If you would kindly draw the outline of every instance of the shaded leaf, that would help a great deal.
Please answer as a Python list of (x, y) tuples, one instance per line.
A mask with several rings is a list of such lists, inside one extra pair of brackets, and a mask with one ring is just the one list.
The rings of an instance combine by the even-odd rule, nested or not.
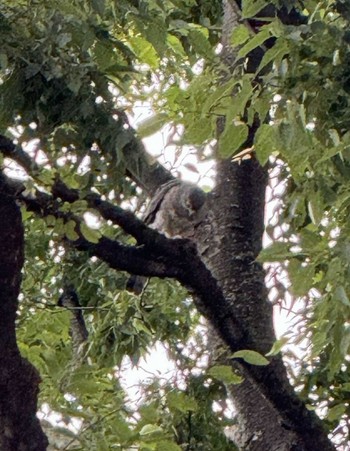
[(282, 144), (279, 138), (279, 134), (278, 129), (274, 126), (266, 124), (262, 124), (257, 131), (255, 138), (255, 142), (254, 146), (256, 153), (258, 159), (261, 165), (265, 165), (271, 155), (278, 154), (280, 150)]
[(75, 229), (77, 225), (75, 221), (71, 220), (67, 222), (64, 227), (66, 236), (69, 240), (74, 241), (78, 240), (79, 238), (79, 236)]
[(233, 156), (237, 152), (247, 139), (248, 135), (248, 125), (241, 123), (243, 124), (226, 126), (225, 131), (221, 135), (219, 139), (218, 146), (218, 153), (221, 158), (228, 158)]
[(335, 406), (331, 408), (330, 408), (327, 414), (327, 417), (329, 421), (339, 421), (342, 415), (345, 413), (346, 409), (346, 405), (344, 404), (339, 404)]
[(190, 397), (184, 393), (180, 391), (174, 391), (176, 390), (169, 392), (167, 396), (167, 403), (170, 409), (176, 409), (180, 411), (185, 413), (189, 411), (196, 411), (198, 407), (196, 400)]
[(154, 134), (158, 132), (167, 122), (169, 120), (166, 114), (162, 113), (161, 113), (154, 115), (144, 120), (138, 125), (137, 130), (138, 135), (142, 138), (144, 138)]
[(261, 262), (267, 262), (282, 261), (287, 259), (293, 256), (290, 251), (290, 244), (282, 242), (274, 242), (274, 243), (263, 249), (260, 253), (257, 259)]
[(247, 56), (247, 54), (264, 43), (265, 41), (271, 37), (270, 30), (270, 28), (266, 26), (261, 29), (258, 34), (257, 34), (251, 39), (239, 50), (238, 55), (239, 59)]

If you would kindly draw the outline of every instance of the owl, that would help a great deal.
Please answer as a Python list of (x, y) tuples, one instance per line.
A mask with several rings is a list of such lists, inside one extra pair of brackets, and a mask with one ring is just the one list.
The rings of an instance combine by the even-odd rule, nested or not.
[[(143, 216), (143, 221), (150, 227), (162, 233), (169, 238), (193, 238), (195, 231), (195, 227), (202, 219), (206, 197), (205, 193), (195, 185), (188, 182), (184, 182), (177, 180), (173, 180), (161, 186), (156, 192), (154, 196), (151, 200)], [(137, 294), (141, 294), (147, 280), (147, 277), (132, 275), (127, 282), (127, 289)]]

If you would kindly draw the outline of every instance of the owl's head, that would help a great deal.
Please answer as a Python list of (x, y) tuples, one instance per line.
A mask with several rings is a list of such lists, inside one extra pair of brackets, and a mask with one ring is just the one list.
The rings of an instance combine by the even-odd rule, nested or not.
[(187, 205), (190, 209), (194, 211), (197, 211), (204, 205), (206, 198), (205, 194), (200, 188), (193, 186), (189, 188), (189, 190), (187, 198)]
[(176, 202), (176, 207), (177, 213), (181, 216), (191, 218), (195, 213), (199, 211), (204, 204), (206, 197), (205, 193), (199, 188), (194, 185), (190, 184), (183, 184), (179, 190), (178, 194), (178, 198)]

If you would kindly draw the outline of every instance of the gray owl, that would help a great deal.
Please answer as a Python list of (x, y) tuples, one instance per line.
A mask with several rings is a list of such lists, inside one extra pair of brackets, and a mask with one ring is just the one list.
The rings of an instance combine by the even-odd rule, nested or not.
[[(173, 180), (161, 186), (156, 192), (154, 196), (151, 200), (143, 216), (143, 221), (150, 227), (162, 233), (169, 238), (186, 238), (191, 239), (194, 235), (195, 227), (201, 220), (203, 213), (203, 208), (206, 198), (205, 193), (199, 188), (193, 184), (177, 180)], [(133, 275), (129, 279), (127, 283), (127, 289), (137, 294), (141, 294), (147, 279), (146, 277)]]

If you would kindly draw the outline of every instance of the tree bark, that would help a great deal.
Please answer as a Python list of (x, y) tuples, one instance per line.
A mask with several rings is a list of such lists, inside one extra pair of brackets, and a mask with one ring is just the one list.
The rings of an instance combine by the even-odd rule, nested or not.
[[(244, 343), (245, 347), (265, 355), (270, 349), (276, 339), (273, 327), (272, 307), (268, 300), (263, 268), (255, 260), (261, 248), (264, 225), (265, 192), (267, 181), (267, 174), (257, 161), (253, 158), (242, 162), (220, 161), (217, 167), (216, 187), (208, 204), (209, 215), (206, 222), (198, 230), (198, 248), (206, 265), (218, 282), (227, 303), (226, 314), (235, 318), (237, 333), (236, 342)], [(313, 413), (309, 412), (293, 390), (288, 380), (281, 356), (274, 356), (267, 367), (260, 367), (239, 363), (234, 363), (227, 352), (224, 363), (232, 365), (242, 373), (245, 379), (241, 385), (228, 387), (236, 405), (238, 426), (233, 437), (240, 449), (257, 450), (288, 450), (335, 449), (330, 442), (319, 418)], [(223, 44), (222, 59), (226, 66), (232, 70), (237, 63), (235, 52), (230, 45), (230, 37), (233, 29), (241, 22), (240, 13), (240, 3), (233, 0), (224, 0)], [(222, 345), (223, 332), (215, 324), (215, 320), (199, 299), (199, 307), (209, 320), (216, 332), (210, 334), (209, 346), (213, 351)], [(248, 57), (246, 64), (246, 71), (255, 73), (263, 55), (263, 49), (255, 49)], [(277, 14), (283, 15), (282, 22), (290, 19), (286, 10), (276, 11), (273, 5), (269, 5), (263, 15), (267, 17)], [(246, 146), (252, 145), (257, 124), (252, 123)], [(234, 340), (230, 342), (226, 341), (232, 351), (235, 347)], [(220, 132), (225, 120), (223, 117), (218, 126)], [(255, 29), (256, 22), (246, 24)], [(301, 19), (297, 14), (295, 21)]]
[(0, 191), (0, 394), (0, 450), (5, 451), (44, 451), (47, 446), (47, 440), (36, 417), (38, 389), (40, 378), (35, 368), (25, 359), (21, 357), (16, 342), (15, 323), (21, 279), (21, 272), (24, 260), (24, 235), (20, 211), (14, 200), (14, 198)]
[[(220, 162), (217, 169), (217, 183), (208, 205), (208, 222), (202, 225), (198, 233), (199, 246), (204, 262), (217, 280), (227, 302), (226, 315), (231, 315), (239, 325), (239, 334), (236, 340), (245, 343), (246, 348), (265, 354), (270, 350), (275, 340), (272, 319), (272, 307), (267, 298), (263, 268), (255, 260), (261, 246), (263, 227), (263, 217), (265, 201), (266, 173), (254, 159), (242, 161), (240, 164), (227, 161)], [(243, 384), (229, 387), (238, 415), (238, 427), (234, 435), (235, 440), (240, 449), (257, 450), (289, 450), (334, 449), (328, 439), (321, 422), (315, 414), (308, 411), (298, 398), (290, 385), (281, 356), (275, 356), (267, 367), (261, 367), (234, 363), (227, 352), (227, 359), (223, 363), (232, 365), (241, 372), (245, 379)], [(223, 343), (216, 336), (223, 336), (219, 328), (215, 326), (216, 335), (211, 334), (209, 346), (213, 351)], [(215, 319), (206, 311), (206, 316), (211, 324), (215, 324)], [(234, 341), (229, 344), (232, 351)]]

